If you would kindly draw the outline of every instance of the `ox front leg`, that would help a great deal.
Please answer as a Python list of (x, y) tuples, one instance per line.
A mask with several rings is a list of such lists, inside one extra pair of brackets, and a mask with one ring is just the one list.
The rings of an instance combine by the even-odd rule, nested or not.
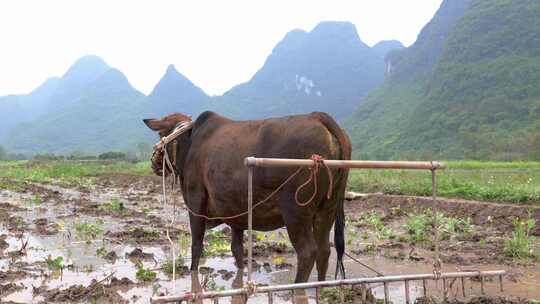
[(203, 248), (203, 242), (205, 231), (206, 226), (205, 219), (198, 217), (194, 216), (190, 213), (190, 224), (192, 239), (192, 245), (191, 247), (192, 253), (191, 252), (192, 259), (190, 271), (198, 271), (199, 262), (202, 254)]
[(244, 265), (243, 256), (244, 256), (243, 241), (244, 230), (242, 229), (232, 228), (231, 226), (232, 234), (231, 250), (235, 259), (236, 265), (239, 269), (243, 269)]

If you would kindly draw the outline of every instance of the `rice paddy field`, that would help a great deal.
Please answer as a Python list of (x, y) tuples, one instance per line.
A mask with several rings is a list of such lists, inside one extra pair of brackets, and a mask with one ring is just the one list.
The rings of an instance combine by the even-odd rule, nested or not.
[[(149, 162), (101, 161), (0, 161), (0, 303), (148, 303), (152, 296), (240, 288), (246, 279), (246, 272), (237, 270), (230, 251), (231, 230), (223, 225), (211, 229), (205, 235), (203, 260), (198, 272), (189, 272), (190, 233), (187, 213), (180, 193), (168, 189), (177, 205), (163, 203), (161, 195), (161, 178), (152, 173)], [(346, 227), (346, 251), (349, 255), (345, 260), (348, 277), (375, 276), (371, 271), (354, 261), (358, 260), (387, 275), (398, 274), (431, 273), (434, 256), (431, 219), (436, 215), (439, 220), (442, 271), (487, 270), (506, 270), (504, 296), (520, 297), (528, 300), (497, 300), (501, 295), (496, 284), (486, 285), (486, 295), (491, 298), (456, 303), (532, 303), (540, 297), (540, 224), (540, 162), (499, 162), (447, 161), (447, 170), (437, 170), (439, 199), (435, 202), (427, 196), (431, 196), (431, 173), (427, 171), (383, 170), (350, 170), (348, 190), (362, 194), (345, 203)], [(288, 239), (286, 230), (282, 228), (275, 231), (256, 233), (254, 249), (255, 279), (259, 284), (288, 284), (294, 280), (296, 255)], [(390, 283), (389, 292), (394, 303), (403, 303), (403, 286)], [(321, 303), (335, 303), (339, 296), (338, 289), (323, 289)], [(421, 302), (423, 294), (421, 285), (411, 283), (411, 297)], [(467, 294), (481, 297), (478, 280), (467, 284)], [(370, 294), (379, 301), (385, 296), (382, 286), (370, 286)], [(436, 283), (427, 286), (430, 296), (441, 296), (441, 285)], [(348, 302), (357, 303), (359, 291), (346, 289)], [(291, 303), (289, 293), (275, 296), (274, 303)], [(178, 255), (175, 266), (176, 276), (171, 276), (173, 251)], [(252, 297), (248, 303), (267, 303), (265, 297)], [(241, 299), (232, 298), (231, 303), (243, 303)], [(171, 214), (175, 214), (174, 225), (170, 219)], [(318, 279), (313, 271), (311, 281)], [(329, 263), (335, 264), (335, 254)], [(460, 288), (456, 283), (452, 292)]]

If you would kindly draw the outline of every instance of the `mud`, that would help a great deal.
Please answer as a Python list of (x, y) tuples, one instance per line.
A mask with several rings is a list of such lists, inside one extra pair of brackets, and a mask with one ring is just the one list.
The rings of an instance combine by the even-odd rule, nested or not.
[[(207, 290), (238, 288), (246, 277), (246, 272), (238, 272), (230, 252), (230, 229), (224, 226), (216, 227), (205, 239), (206, 256), (202, 259), (199, 273), (189, 272), (190, 237), (187, 215), (180, 196), (175, 197), (176, 207), (161, 204), (160, 181), (157, 177), (111, 174), (91, 178), (84, 186), (67, 187), (59, 182), (17, 184), (17, 191), (0, 189), (0, 289), (2, 302), (45, 303), (54, 302), (147, 303), (152, 295), (162, 295), (194, 290), (198, 286)], [(516, 260), (503, 254), (505, 241), (512, 233), (512, 216), (527, 216), (527, 207), (510, 205), (448, 200), (438, 200), (437, 209), (458, 218), (470, 217), (475, 229), (470, 233), (442, 234), (441, 257), (445, 271), (481, 269), (505, 269), (510, 272), (505, 278), (507, 294), (529, 298), (539, 298), (540, 267), (536, 260)], [(394, 196), (368, 195), (345, 204), (347, 219), (347, 253), (385, 274), (430, 273), (434, 250), (430, 242), (416, 243), (404, 239), (403, 223), (410, 214), (419, 213), (434, 206), (430, 199)], [(256, 233), (254, 250), (254, 277), (257, 283), (265, 285), (290, 283), (294, 280), (296, 257), (283, 228), (274, 232)], [(395, 231), (395, 237), (378, 239), (372, 226), (357, 221), (365, 212), (379, 211), (383, 224)], [(374, 276), (372, 272), (346, 257), (345, 264), (349, 277)], [(177, 257), (175, 281), (166, 265), (172, 258), (171, 245), (165, 234), (168, 229)], [(403, 302), (402, 286), (391, 284), (389, 292), (395, 303)], [(140, 268), (156, 273), (156, 278), (148, 282), (143, 281), (136, 275)], [(381, 286), (371, 286), (374, 295), (380, 299), (384, 294)], [(276, 294), (275, 304), (289, 300), (288, 294)], [(487, 287), (488, 294), (498, 296), (496, 282), (488, 282), (496, 287)], [(413, 299), (420, 296), (419, 286), (411, 283)], [(262, 296), (253, 298), (250, 303), (267, 303), (266, 298)], [(434, 295), (440, 295), (440, 286), (431, 285), (430, 289)], [(470, 289), (478, 290), (477, 282), (471, 281)], [(331, 254), (330, 269), (335, 262), (335, 253)], [(470, 303), (523, 303), (519, 302), (477, 302)], [(170, 225), (173, 212), (175, 216), (174, 226)], [(532, 214), (535, 218), (539, 213), (533, 208)], [(316, 280), (315, 270), (310, 280)]]
[(456, 304), (528, 304), (533, 302), (529, 300), (520, 298), (504, 297), (492, 297), (482, 296), (480, 297), (474, 297), (468, 300), (461, 300), (455, 299), (447, 301), (441, 301), (437, 299), (430, 297), (423, 297), (416, 299), (415, 304), (437, 304), (441, 303)]

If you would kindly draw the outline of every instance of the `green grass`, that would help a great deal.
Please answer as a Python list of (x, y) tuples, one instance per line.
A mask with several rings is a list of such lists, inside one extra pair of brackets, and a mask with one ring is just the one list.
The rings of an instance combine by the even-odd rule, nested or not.
[(152, 174), (149, 162), (130, 163), (121, 161), (117, 162), (107, 161), (50, 161), (46, 162), (26, 161), (0, 161), (0, 177), (3, 177), (18, 181), (45, 182), (57, 181), (63, 184), (72, 185), (86, 185), (92, 181), (88, 178), (101, 174), (114, 173), (120, 173), (140, 175), (147, 175)]
[[(446, 162), (448, 169), (438, 171), (438, 195), (443, 197), (469, 199), (500, 202), (525, 203), (540, 203), (540, 162), (492, 162), (470, 161), (451, 161)], [(24, 182), (57, 182), (67, 185), (78, 185), (87, 186), (92, 184), (92, 179), (100, 174), (119, 173), (141, 175), (151, 175), (150, 162), (133, 163), (118, 161), (55, 161), (45, 162), (23, 161), (0, 161), (0, 187), (5, 188), (20, 188)], [(431, 173), (426, 170), (367, 170), (359, 169), (350, 171), (349, 186), (350, 190), (361, 192), (381, 192), (389, 194), (412, 195), (427, 196), (431, 195)]]
[(123, 212), (125, 209), (123, 202), (116, 198), (114, 198), (109, 201), (109, 202), (104, 203), (98, 207), (101, 209), (119, 213)]
[(523, 219), (515, 218), (513, 221), (514, 229), (512, 233), (512, 238), (505, 242), (505, 253), (510, 256), (518, 258), (535, 257), (534, 248), (535, 237), (531, 235), (531, 230), (535, 227), (536, 223), (535, 219), (531, 218), (530, 213), (527, 219)]
[(63, 261), (63, 257), (61, 256), (56, 257), (53, 260), (50, 254), (45, 260), (46, 263), (48, 268), (52, 270), (61, 270), (64, 266)]
[[(490, 162), (468, 161), (451, 161), (446, 163), (449, 168), (437, 171), (438, 183), (438, 195), (443, 197), (469, 199), (501, 202), (524, 203), (540, 203), (540, 162)], [(413, 195), (426, 196), (431, 195), (431, 173), (426, 170), (360, 170), (350, 170), (349, 185), (350, 190), (361, 192), (382, 192), (388, 194)]]
[(146, 282), (154, 281), (155, 280), (157, 275), (156, 272), (153, 271), (149, 269), (145, 269), (144, 267), (140, 267), (136, 273), (136, 277), (139, 281)]

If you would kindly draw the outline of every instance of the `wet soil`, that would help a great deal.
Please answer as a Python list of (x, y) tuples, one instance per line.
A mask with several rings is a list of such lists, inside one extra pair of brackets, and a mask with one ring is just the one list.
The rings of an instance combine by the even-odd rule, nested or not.
[[(83, 185), (68, 187), (59, 183), (23, 183), (17, 191), (0, 189), (0, 298), (2, 302), (31, 303), (95, 302), (102, 303), (147, 303), (152, 295), (163, 295), (201, 289), (214, 290), (240, 287), (247, 274), (237, 270), (229, 249), (230, 235), (226, 226), (215, 227), (205, 240), (206, 256), (201, 262), (199, 273), (190, 274), (189, 269), (190, 236), (187, 215), (180, 196), (175, 197), (176, 207), (161, 201), (161, 181), (158, 177), (115, 174), (96, 176)], [(441, 243), (441, 258), (444, 264), (443, 270), (506, 269), (509, 273), (505, 280), (506, 294), (526, 298), (540, 298), (540, 267), (536, 260), (517, 260), (504, 255), (504, 241), (510, 237), (512, 228), (512, 216), (526, 216), (528, 208), (521, 206), (462, 201), (440, 200), (437, 204), (437, 209), (457, 218), (471, 217), (474, 228), (470, 234), (457, 233), (443, 236)], [(422, 212), (434, 206), (430, 199), (396, 196), (368, 195), (345, 204), (347, 219), (347, 252), (354, 258), (386, 274), (417, 273), (430, 273), (434, 252), (431, 242), (415, 243), (407, 240), (403, 224), (409, 215)], [(254, 248), (255, 268), (254, 278), (258, 284), (289, 284), (294, 279), (296, 259), (285, 230), (281, 229), (277, 231), (257, 234)], [(374, 211), (380, 213), (383, 224), (394, 231), (394, 238), (378, 238), (376, 229), (357, 220), (365, 213)], [(349, 277), (375, 276), (371, 271), (346, 257), (345, 264)], [(390, 283), (389, 292), (395, 303), (403, 302), (402, 285)], [(171, 273), (172, 246), (167, 237), (167, 229), (177, 255), (176, 276), (173, 281)], [(153, 280), (144, 280), (138, 273), (141, 269), (156, 274)], [(421, 296), (421, 286), (411, 283), (413, 299)], [(374, 295), (378, 298), (385, 297), (381, 286), (371, 286)], [(440, 296), (441, 284), (428, 286), (434, 297)], [(498, 284), (485, 288), (489, 295), (498, 296)], [(477, 294), (479, 283), (473, 281), (468, 288), (471, 295)], [(274, 304), (289, 300), (287, 294), (276, 297)], [(254, 303), (267, 303), (265, 296), (249, 300)], [(477, 302), (470, 303), (522, 303), (515, 302)], [(331, 253), (331, 266), (335, 262), (335, 254)], [(532, 214), (536, 218), (540, 213), (533, 208)], [(172, 213), (175, 215), (174, 224), (170, 225)], [(315, 270), (310, 280), (317, 280)], [(533, 234), (540, 234), (536, 227)]]

